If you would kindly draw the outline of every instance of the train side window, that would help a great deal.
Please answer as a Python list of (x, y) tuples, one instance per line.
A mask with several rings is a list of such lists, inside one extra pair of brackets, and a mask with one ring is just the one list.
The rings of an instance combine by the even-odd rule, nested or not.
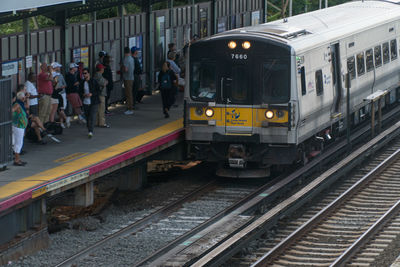
[(383, 63), (385, 64), (389, 62), (390, 60), (389, 46), (388, 42), (382, 44), (383, 59)]
[(360, 76), (364, 74), (365, 72), (365, 65), (364, 56), (364, 52), (360, 52), (362, 53), (357, 54), (357, 72), (358, 76)]
[(392, 61), (396, 59), (397, 59), (397, 43), (396, 39), (390, 41), (391, 58)]
[(305, 71), (305, 67), (303, 67), (305, 66), (301, 67), (301, 85), (302, 95), (306, 95), (306, 84)]
[(318, 96), (323, 94), (323, 79), (322, 70), (318, 70), (315, 72), (316, 88), (316, 92)]
[(373, 51), (374, 50), (370, 49), (365, 52), (366, 58), (366, 66), (367, 72), (368, 72), (374, 69), (373, 55)]
[(354, 56), (347, 58), (347, 68), (348, 72), (350, 75), (351, 80), (355, 79), (356, 75), (355, 63), (355, 59)]
[(375, 45), (374, 50), (375, 66), (376, 68), (381, 66), (382, 64), (382, 59), (381, 46), (379, 45), (380, 46), (376, 46)]

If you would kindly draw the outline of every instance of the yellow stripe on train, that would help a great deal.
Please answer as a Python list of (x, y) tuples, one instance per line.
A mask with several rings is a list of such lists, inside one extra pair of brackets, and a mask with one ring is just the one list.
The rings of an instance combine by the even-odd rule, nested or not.
[[(280, 124), (284, 124), (288, 122), (288, 110), (279, 109), (253, 108), (248, 107), (244, 108), (238, 107), (189, 107), (189, 124), (201, 124), (208, 125), (207, 121), (213, 120), (217, 123), (213, 124), (216, 126), (222, 126), (253, 127), (262, 127), (263, 122), (275, 123), (275, 127)], [(270, 120), (265, 117), (266, 110), (270, 110), (274, 112), (274, 115)], [(206, 109), (211, 109), (214, 111), (212, 117), (207, 117), (205, 113)]]

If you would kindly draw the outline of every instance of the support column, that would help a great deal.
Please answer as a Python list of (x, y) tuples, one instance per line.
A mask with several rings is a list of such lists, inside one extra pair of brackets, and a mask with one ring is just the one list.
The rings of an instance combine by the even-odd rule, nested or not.
[(123, 174), (121, 175), (119, 179), (118, 188), (119, 190), (130, 191), (137, 190), (143, 187), (147, 182), (147, 162), (144, 162), (137, 165), (131, 166), (126, 167)]
[(121, 61), (120, 63), (121, 65), (124, 58), (125, 39), (126, 38), (125, 33), (125, 21), (124, 16), (123, 7), (124, 6), (120, 5), (118, 7), (118, 12), (121, 19), (121, 36), (120, 51), (120, 55)]
[(143, 47), (144, 51), (142, 51), (144, 59), (144, 68), (146, 76), (146, 81), (148, 86), (146, 90), (146, 95), (151, 95), (152, 93), (154, 76), (153, 71), (154, 71), (153, 62), (153, 45), (151, 37), (152, 31), (151, 10), (151, 1), (146, 0), (142, 0), (141, 4), (142, 8), (142, 12), (145, 13), (146, 22), (145, 27), (145, 31), (144, 42)]
[(26, 34), (25, 49), (26, 47), (25, 52), (26, 56), (32, 55), (31, 54), (31, 50), (30, 33), (29, 20), (28, 18), (24, 18), (23, 21), (23, 30)]
[(82, 206), (86, 207), (92, 205), (94, 201), (94, 185), (93, 181), (92, 181), (79, 186), (74, 189), (74, 205), (77, 206)]
[(95, 11), (91, 13), (91, 16), (93, 24), (93, 49), (90, 49), (92, 56), (91, 55), (92, 63), (92, 70), (95, 70), (95, 66), (99, 51), (96, 50), (97, 36), (97, 12)]
[(69, 70), (68, 65), (69, 64), (71, 60), (71, 56), (69, 46), (69, 22), (67, 18), (67, 10), (65, 10), (65, 11), (57, 13), (55, 21), (56, 25), (61, 26), (61, 35), (60, 33), (61, 39), (62, 39), (60, 43), (61, 45), (61, 50), (63, 54), (62, 57), (62, 61), (61, 63), (65, 66), (66, 66), (65, 70)]
[(212, 30), (211, 35), (216, 34), (217, 32), (217, 2), (214, 0), (212, 0), (211, 3), (211, 17), (212, 19), (211, 24), (211, 28)]

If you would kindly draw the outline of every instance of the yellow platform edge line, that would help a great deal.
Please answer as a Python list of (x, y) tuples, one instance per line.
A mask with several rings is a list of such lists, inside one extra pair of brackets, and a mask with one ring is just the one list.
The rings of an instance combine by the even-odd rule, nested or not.
[(146, 144), (157, 139), (172, 133), (182, 128), (183, 128), (183, 119), (178, 119), (178, 120), (171, 122), (160, 127), (122, 142), (99, 151), (95, 152), (83, 157), (64, 164), (59, 166), (13, 182), (8, 183), (0, 188), (0, 199), (4, 199), (23, 191), (39, 185), (45, 182), (47, 182), (74, 172), (88, 167), (100, 162)]

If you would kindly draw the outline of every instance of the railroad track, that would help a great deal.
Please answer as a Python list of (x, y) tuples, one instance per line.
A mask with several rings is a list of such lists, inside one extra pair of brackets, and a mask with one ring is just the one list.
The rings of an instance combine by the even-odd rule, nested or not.
[[(213, 181), (188, 193), (189, 189), (182, 189), (185, 193), (182, 197), (139, 220), (123, 227), (112, 232), (105, 238), (71, 256), (55, 266), (70, 266), (76, 264), (79, 266), (96, 266), (100, 261), (107, 266), (113, 266), (114, 262), (106, 262), (115, 257), (108, 257), (121, 242), (131, 242), (132, 246), (120, 246), (119, 255), (125, 254), (128, 262), (124, 264), (131, 265), (142, 259), (129, 257), (130, 254), (139, 254), (134, 251), (129, 250), (129, 247), (134, 247), (136, 241), (136, 247), (140, 246), (140, 242), (151, 242), (160, 242), (160, 246), (165, 245), (157, 239), (165, 239), (165, 242), (170, 242), (189, 231), (208, 221), (216, 214), (227, 209), (257, 189), (260, 185), (252, 185), (242, 186), (237, 184), (224, 182), (225, 183)], [(153, 251), (147, 251), (148, 254)], [(204, 212), (200, 212), (203, 208)]]
[(400, 148), (371, 171), (365, 175), (353, 185), (273, 248), (252, 266), (380, 266), (377, 262), (380, 256), (388, 245), (399, 238), (400, 220)]
[[(333, 167), (323, 173), (318, 177), (288, 197), (278, 204), (268, 208), (267, 212), (261, 215), (254, 214), (250, 215), (249, 211), (260, 210), (260, 203), (272, 199), (267, 197), (286, 187), (293, 181), (299, 182), (298, 176), (304, 175), (306, 168), (313, 168), (308, 165), (296, 171), (281, 181), (257, 196), (257, 199), (249, 200), (245, 207), (241, 207), (225, 217), (218, 223), (193, 236), (152, 261), (148, 261), (143, 265), (152, 266), (218, 266), (223, 263), (245, 247), (252, 241), (274, 227), (280, 218), (292, 213), (340, 178), (362, 162), (366, 158), (399, 134), (400, 123), (397, 123), (383, 133), (352, 153)], [(244, 225), (229, 232), (224, 231), (230, 228), (229, 222), (235, 222), (246, 216), (250, 217)], [(321, 164), (320, 159), (309, 164), (315, 164), (314, 168)], [(258, 199), (263, 196), (263, 200)], [(331, 196), (332, 199), (337, 196)], [(363, 172), (367, 172), (364, 168)]]

